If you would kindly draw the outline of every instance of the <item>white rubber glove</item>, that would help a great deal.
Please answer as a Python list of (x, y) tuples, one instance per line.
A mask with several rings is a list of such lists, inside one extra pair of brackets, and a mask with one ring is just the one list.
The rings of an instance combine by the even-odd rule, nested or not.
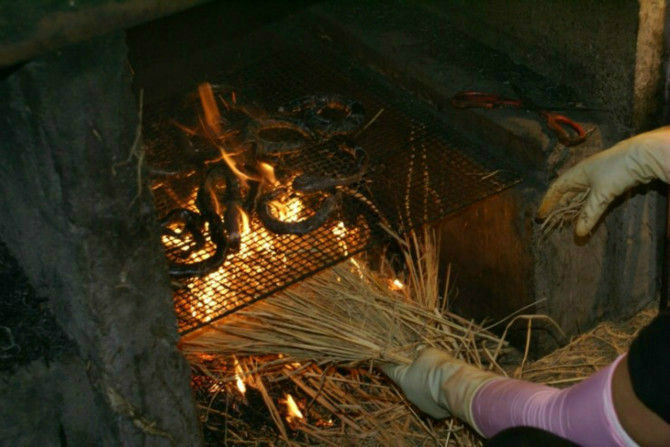
[(575, 231), (578, 236), (585, 236), (590, 232), (610, 203), (618, 196), (631, 187), (649, 182), (654, 179), (660, 179), (667, 183), (670, 178), (670, 126), (666, 126), (622, 141), (610, 148), (587, 158), (565, 172), (550, 186), (538, 210), (538, 218), (546, 218), (556, 209), (568, 205), (578, 194), (590, 189), (585, 202), (578, 216)]
[(472, 418), (472, 400), (477, 390), (485, 383), (492, 379), (501, 377), (493, 373), (483, 371), (460, 360), (454, 358), (446, 352), (433, 348), (427, 348), (420, 352), (416, 359), (410, 365), (386, 365), (382, 367), (385, 373), (402, 389), (408, 400), (430, 416), (440, 419), (452, 415), (466, 422), (479, 432)]

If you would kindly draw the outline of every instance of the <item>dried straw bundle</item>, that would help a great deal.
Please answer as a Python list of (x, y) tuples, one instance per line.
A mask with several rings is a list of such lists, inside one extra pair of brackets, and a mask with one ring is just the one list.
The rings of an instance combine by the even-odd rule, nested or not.
[(312, 360), (320, 364), (333, 364), (353, 366), (373, 361), (410, 362), (419, 345), (438, 347), (479, 366), (494, 363), (505, 343), (500, 339), (469, 321), (446, 311), (447, 294), (439, 291), (438, 252), (435, 237), (427, 230), (421, 239), (415, 236), (409, 241), (402, 241), (408, 270), (405, 286), (398, 290), (390, 287), (392, 278), (373, 271), (358, 261), (344, 263), (322, 272), (292, 288), (237, 312), (231, 316), (183, 340), (181, 346), (186, 355), (211, 354), (219, 356), (282, 354), (285, 363)]
[(562, 203), (550, 214), (545, 219), (541, 226), (542, 233), (543, 237), (548, 237), (554, 230), (559, 229), (565, 226), (573, 223), (581, 211), (588, 195), (590, 192), (590, 187), (582, 191), (576, 192), (567, 200)]

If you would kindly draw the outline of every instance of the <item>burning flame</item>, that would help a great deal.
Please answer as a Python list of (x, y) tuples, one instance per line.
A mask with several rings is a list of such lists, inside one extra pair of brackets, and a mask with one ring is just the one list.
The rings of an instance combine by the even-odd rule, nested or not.
[(296, 420), (300, 420), (305, 419), (297, 404), (293, 398), (291, 394), (285, 394), (285, 401), (288, 412), (287, 421), (291, 422)]
[(240, 233), (243, 236), (247, 235), (250, 231), (250, 226), (249, 217), (248, 215), (238, 203), (233, 206), (237, 207), (238, 211), (238, 215), (240, 216), (240, 224), (242, 229)]
[(213, 383), (208, 390), (208, 392), (212, 394), (216, 394), (223, 390), (223, 388), (221, 384), (219, 383)]
[(237, 358), (233, 357), (234, 361), (235, 375), (236, 381), (236, 385), (241, 394), (245, 395), (246, 391), (246, 386), (242, 378), (244, 374), (244, 372), (241, 367)]
[(223, 147), (219, 147), (220, 152), (223, 160), (229, 167), (236, 177), (238, 177), (246, 187), (246, 180), (259, 181), (260, 178), (245, 173), (239, 168), (238, 163), (234, 158), (233, 154), (228, 153)]
[[(208, 82), (198, 85), (198, 91), (200, 99), (205, 116), (205, 121), (206, 127), (214, 134), (212, 139), (216, 141), (221, 139), (224, 135), (221, 125), (222, 119), (211, 85)], [(257, 181), (261, 179), (243, 172), (240, 168), (239, 164), (235, 159), (233, 154), (229, 153), (224, 147), (218, 146), (223, 160), (231, 170), (242, 182), (246, 187), (246, 180), (252, 180)]]
[(214, 131), (215, 135), (219, 136), (223, 133), (221, 127), (221, 115), (214, 96), (212, 88), (210, 83), (201, 83), (198, 87), (198, 91), (205, 116), (205, 121), (208, 127)]
[(261, 172), (262, 180), (274, 187), (276, 185), (279, 183), (276, 178), (275, 173), (274, 167), (270, 164), (263, 162), (258, 163), (258, 167)]
[(389, 288), (394, 291), (398, 291), (403, 289), (404, 288), (404, 284), (400, 280), (396, 278), (390, 282)]

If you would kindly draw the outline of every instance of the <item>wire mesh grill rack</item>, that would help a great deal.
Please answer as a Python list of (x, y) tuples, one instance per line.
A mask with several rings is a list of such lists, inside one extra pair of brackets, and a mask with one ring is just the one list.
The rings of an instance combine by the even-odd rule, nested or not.
[[(319, 228), (306, 234), (275, 234), (267, 230), (253, 212), (250, 217), (250, 232), (243, 236), (239, 251), (229, 254), (221, 267), (208, 275), (181, 280), (174, 296), (180, 331), (186, 333), (203, 326), (369, 248), (386, 233), (378, 224), (382, 221), (398, 232), (410, 230), (520, 182), (520, 176), (504, 162), (470, 143), (443, 123), (431, 108), (389, 83), (376, 72), (331, 55), (281, 50), (236, 72), (223, 74), (214, 83), (224, 114), (230, 113), (227, 122), (233, 127), (246, 118), (236, 115), (240, 106), (257, 119), (272, 116), (280, 107), (301, 96), (334, 92), (362, 104), (366, 112), (365, 126), (349, 138), (368, 155), (369, 163), (364, 179), (339, 190), (341, 204)], [(196, 193), (203, 179), (202, 161), (215, 159), (220, 152), (214, 146), (195, 141), (185, 130), (197, 121), (194, 95), (166, 100), (145, 111), (144, 133), (148, 164), (155, 174), (152, 186), (157, 212), (162, 217), (177, 207), (196, 211)], [(350, 153), (338, 149), (338, 139), (327, 139), (310, 144), (300, 150), (270, 160), (281, 184), (288, 184), (298, 174), (340, 175), (356, 169), (355, 161)], [(192, 247), (193, 241), (164, 237), (168, 259), (178, 263)], [(314, 214), (324, 200), (324, 195), (300, 198), (293, 219), (302, 219)], [(216, 247), (209, 241), (188, 259), (192, 262), (211, 256)]]

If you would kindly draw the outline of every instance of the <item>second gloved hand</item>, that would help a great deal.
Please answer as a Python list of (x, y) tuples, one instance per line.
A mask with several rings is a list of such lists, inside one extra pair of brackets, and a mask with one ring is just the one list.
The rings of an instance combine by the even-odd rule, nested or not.
[(618, 196), (630, 188), (639, 184), (647, 183), (654, 179), (660, 179), (667, 183), (670, 178), (670, 126), (666, 126), (622, 141), (610, 148), (587, 158), (565, 172), (553, 183), (545, 195), (538, 211), (538, 218), (547, 218), (554, 210), (567, 205), (580, 193), (589, 190), (586, 200), (578, 216), (575, 231), (578, 236), (585, 236), (590, 232), (610, 203)]
[(472, 400), (477, 390), (485, 383), (492, 379), (501, 377), (493, 373), (481, 370), (453, 357), (446, 352), (433, 348), (427, 348), (419, 353), (416, 359), (409, 365), (387, 365), (383, 367), (384, 372), (402, 389), (408, 400), (414, 404), (420, 409), (434, 418), (445, 418), (452, 415), (466, 422), (479, 431), (473, 421), (472, 416)]

